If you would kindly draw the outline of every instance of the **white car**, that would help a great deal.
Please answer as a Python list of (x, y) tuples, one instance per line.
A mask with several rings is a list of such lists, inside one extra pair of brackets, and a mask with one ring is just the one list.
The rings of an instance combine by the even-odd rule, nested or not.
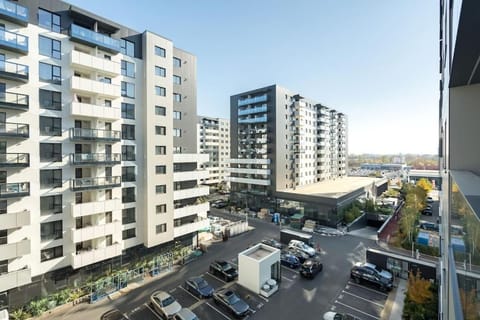
[(168, 293), (164, 291), (155, 291), (150, 298), (152, 306), (156, 312), (160, 313), (163, 316), (168, 319), (178, 313), (183, 307), (175, 300), (175, 298)]
[(316, 252), (315, 249), (309, 246), (302, 241), (298, 240), (291, 240), (289, 243), (288, 247), (290, 248), (294, 248), (306, 253), (307, 254), (311, 257), (315, 256)]
[(357, 266), (361, 266), (367, 268), (368, 268), (373, 271), (373, 272), (386, 279), (389, 281), (393, 281), (393, 276), (390, 272), (379, 267), (374, 264), (366, 262), (364, 263), (356, 263)]
[(323, 317), (324, 320), (361, 320), (349, 314), (343, 314), (335, 312), (329, 311), (324, 314)]

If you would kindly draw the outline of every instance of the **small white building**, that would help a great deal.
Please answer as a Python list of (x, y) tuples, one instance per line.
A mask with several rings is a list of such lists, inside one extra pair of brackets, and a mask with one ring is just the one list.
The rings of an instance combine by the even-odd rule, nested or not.
[(263, 244), (258, 244), (244, 251), (239, 253), (238, 259), (239, 263), (238, 268), (238, 283), (248, 289), (256, 293), (267, 297), (269, 296), (278, 290), (278, 283), (281, 277), (280, 250)]

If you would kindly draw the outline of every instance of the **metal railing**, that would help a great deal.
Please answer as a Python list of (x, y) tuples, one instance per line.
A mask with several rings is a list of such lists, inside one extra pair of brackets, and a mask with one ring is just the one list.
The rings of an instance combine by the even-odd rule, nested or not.
[(82, 189), (99, 188), (106, 188), (114, 186), (120, 186), (121, 182), (121, 176), (111, 176), (109, 177), (88, 178), (72, 179), (71, 182), (71, 189), (74, 190)]
[(73, 164), (99, 163), (120, 163), (121, 161), (121, 154), (119, 153), (74, 153), (76, 154), (71, 154), (71, 159)]
[(74, 139), (97, 140), (102, 140), (121, 141), (121, 131), (105, 130), (98, 129), (76, 128), (71, 128), (71, 138)]
[(14, 49), (24, 52), (28, 52), (28, 37), (15, 33), (0, 29), (0, 45), (3, 45), (8, 47)]
[(29, 97), (28, 95), (10, 92), (0, 92), (0, 104), (12, 106), (20, 107), (23, 109), (28, 109), (29, 105)]
[(99, 46), (105, 49), (112, 50), (116, 52), (120, 52), (121, 48), (120, 42), (118, 39), (114, 39), (108, 36), (80, 26), (73, 24), (70, 27), (70, 37), (86, 42)]
[(0, 0), (0, 14), (8, 16), (24, 22), (28, 22), (29, 12), (28, 8), (19, 5), (13, 2), (4, 0)]
[(28, 124), (18, 123), (0, 122), (0, 136), (9, 136), (20, 137), (24, 137), (28, 138), (29, 136), (29, 126)]
[(29, 67), (26, 65), (11, 62), (5, 61), (0, 61), (0, 72), (2, 72), (10, 74), (14, 74), (23, 79), (28, 79), (29, 75)]
[(19, 183), (4, 183), (0, 184), (0, 198), (15, 197), (23, 196), (31, 194), (30, 193), (30, 186), (29, 182), (23, 182)]
[(29, 161), (29, 153), (0, 153), (0, 166), (29, 166), (30, 162)]

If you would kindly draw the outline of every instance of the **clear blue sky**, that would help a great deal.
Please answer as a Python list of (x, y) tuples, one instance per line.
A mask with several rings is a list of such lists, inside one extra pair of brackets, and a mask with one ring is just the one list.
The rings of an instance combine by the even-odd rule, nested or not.
[(175, 46), (197, 55), (198, 93), (198, 114), (229, 118), (229, 95), (276, 83), (347, 114), (349, 119), (349, 153), (437, 153), (438, 137), (438, 1), (403, 0), (399, 1), (369, 0), (234, 0), (139, 0), (126, 2), (115, 0), (71, 0), (70, 3), (139, 31), (149, 30), (173, 40)]

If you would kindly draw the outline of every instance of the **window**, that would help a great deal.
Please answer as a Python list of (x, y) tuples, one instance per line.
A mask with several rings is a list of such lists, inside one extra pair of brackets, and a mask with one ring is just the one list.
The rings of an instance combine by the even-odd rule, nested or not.
[(63, 257), (63, 246), (58, 246), (56, 247), (50, 248), (42, 250), (41, 251), (41, 262), (42, 262), (58, 258)]
[(160, 204), (162, 205), (157, 205), (156, 208), (156, 214), (166, 213), (167, 209), (167, 205), (165, 204)]
[(154, 168), (156, 169), (156, 174), (166, 174), (166, 166), (164, 165), (158, 165)]
[(48, 170), (40, 170), (40, 184), (41, 188), (51, 188), (62, 187), (62, 169), (50, 169)]
[(134, 166), (129, 166), (125, 167), (122, 167), (122, 182), (134, 182), (136, 181), (136, 177), (135, 168)]
[(134, 98), (135, 98), (135, 84), (127, 82), (122, 81), (121, 84), (121, 94), (123, 97)]
[(132, 125), (122, 124), (122, 139), (127, 140), (135, 140), (135, 125)]
[(122, 203), (126, 203), (135, 202), (135, 187), (130, 187), (126, 188), (122, 188)]
[(40, 108), (54, 110), (61, 110), (62, 108), (62, 96), (61, 92), (52, 91), (43, 89), (39, 89), (39, 102)]
[(60, 143), (40, 143), (40, 161), (49, 162), (61, 162), (62, 160), (62, 144)]
[(41, 212), (40, 210), (41, 215), (56, 214), (62, 213), (63, 210), (62, 205), (62, 195), (60, 194), (61, 195), (44, 196), (40, 197), (40, 202)]
[(121, 117), (124, 119), (135, 119), (135, 105), (130, 103), (121, 103)]
[(158, 76), (162, 77), (166, 77), (166, 69), (162, 67), (156, 66), (155, 67), (155, 75)]
[(99, 80), (100, 82), (110, 84), (112, 83), (112, 79), (109, 77), (100, 77)]
[(167, 226), (165, 222), (164, 224), (156, 225), (156, 234), (158, 234), (163, 233), (167, 231)]
[(166, 153), (166, 146), (155, 146), (155, 154), (158, 155), (165, 155)]
[(120, 52), (125, 55), (132, 57), (134, 57), (134, 43), (130, 41), (124, 39), (120, 39)]
[(40, 81), (48, 82), (54, 84), (61, 84), (61, 67), (59, 66), (49, 64), (40, 62), (39, 65), (39, 77)]
[(174, 154), (178, 154), (182, 153), (182, 150), (180, 146), (174, 146), (173, 151)]
[(164, 126), (155, 126), (155, 134), (158, 135), (166, 135), (166, 127)]
[(155, 87), (155, 94), (158, 96), (166, 96), (166, 89), (164, 87), (156, 86)]
[(157, 46), (155, 46), (155, 55), (163, 57), (166, 57), (166, 50), (164, 48)]
[(166, 108), (162, 106), (155, 106), (155, 114), (158, 115), (165, 116), (166, 114)]
[(122, 233), (122, 240), (124, 240), (136, 237), (135, 231), (137, 230), (134, 228), (130, 228), (132, 229), (123, 230)]
[(61, 59), (61, 42), (58, 40), (53, 39), (43, 36), (39, 36), (39, 51), (40, 55), (42, 55), (50, 57), (57, 59)]
[(135, 212), (135, 208), (130, 208), (126, 209), (123, 209), (122, 212), (122, 224), (127, 224), (136, 222)]
[(61, 136), (62, 134), (62, 119), (60, 118), (50, 117), (40, 116), (40, 135), (45, 136)]
[(58, 220), (56, 221), (44, 223), (41, 223), (41, 240), (44, 241), (60, 239), (62, 239), (63, 235), (63, 225), (62, 220)]
[(175, 103), (176, 102), (180, 102), (182, 101), (182, 97), (181, 94), (177, 93), (175, 93), (173, 94), (174, 98)]
[(174, 128), (173, 136), (174, 135), (176, 137), (181, 137), (182, 135), (182, 130), (178, 128)]
[(121, 60), (121, 74), (128, 77), (135, 78), (135, 65), (134, 63), (123, 60)]
[(39, 25), (48, 29), (52, 31), (60, 33), (61, 29), (60, 16), (56, 14), (50, 12), (43, 9), (39, 8), (38, 13), (38, 17)]
[(181, 59), (174, 57), (173, 58), (173, 66), (176, 67), (180, 68), (181, 67), (181, 63), (182, 63)]
[(181, 120), (182, 118), (182, 113), (179, 111), (174, 111), (173, 114), (173, 119), (176, 120)]
[(135, 161), (135, 146), (132, 146), (122, 145), (122, 161)]
[(174, 75), (173, 78), (173, 83), (176, 84), (181, 85), (182, 80), (180, 76)]
[(157, 194), (165, 194), (166, 192), (166, 185), (156, 185), (156, 189), (155, 189)]

